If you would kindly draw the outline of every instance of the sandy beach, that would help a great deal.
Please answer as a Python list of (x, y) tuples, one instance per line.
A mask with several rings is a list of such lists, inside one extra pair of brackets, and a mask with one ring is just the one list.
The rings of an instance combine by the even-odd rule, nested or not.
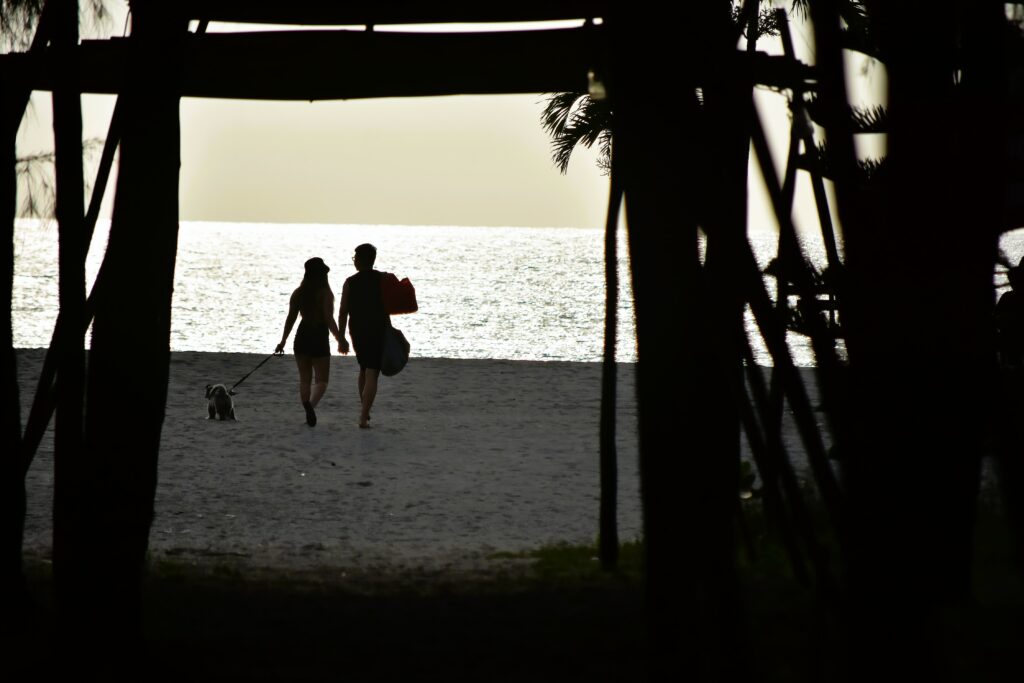
[[(231, 386), (263, 360), (266, 355), (181, 352), (172, 354), (166, 416), (162, 434), (156, 514), (150, 537), (152, 557), (283, 569), (486, 566), (493, 552), (524, 550), (551, 543), (592, 543), (598, 534), (598, 429), (601, 368), (600, 364), (412, 358), (400, 376), (382, 379), (370, 430), (359, 430), (355, 358), (333, 356), (330, 387), (318, 410), (318, 426), (307, 427), (297, 395), (297, 373), (292, 355), (271, 359), (235, 390), (236, 422), (207, 419), (206, 385), (220, 382)], [(641, 530), (633, 364), (621, 366), (618, 439), (620, 538), (638, 538)], [(53, 445), (51, 424), (27, 476), (26, 557), (48, 557), (51, 547)], [(18, 351), (23, 422), (27, 417), (45, 350)]]

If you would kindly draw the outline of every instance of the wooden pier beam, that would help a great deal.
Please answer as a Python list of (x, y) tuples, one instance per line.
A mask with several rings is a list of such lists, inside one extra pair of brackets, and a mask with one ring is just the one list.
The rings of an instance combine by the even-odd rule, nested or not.
[(523, 0), (512, 3), (485, 3), (463, 0), (425, 3), (395, 2), (324, 2), (320, 0), (292, 0), (288, 3), (269, 0), (187, 0), (177, 3), (179, 13), (189, 19), (202, 19), (221, 22), (279, 24), (330, 25), (359, 25), (524, 22), (549, 21), (603, 17), (611, 3), (604, 0), (562, 0), (555, 2), (540, 0)]
[[(168, 75), (181, 96), (302, 101), (388, 97), (531, 93), (586, 89), (588, 69), (597, 68), (598, 51), (590, 47), (601, 39), (601, 26), (584, 29), (482, 33), (426, 34), (352, 30), (317, 30), (189, 35), (163, 57), (175, 67)], [(123, 91), (129, 68), (128, 39), (119, 38), (99, 41), (83, 41), (78, 50), (83, 92), (113, 94)], [(39, 67), (24, 54), (0, 55), (0, 83), (40, 90), (52, 90), (56, 66), (50, 54)]]
[[(624, 58), (622, 51), (608, 51), (607, 24), (568, 29), (471, 33), (407, 33), (355, 30), (306, 30), (190, 35), (165, 58), (177, 64), (173, 79), (182, 97), (310, 101), (315, 100), (586, 91), (588, 71), (607, 72), (611, 61)], [(76, 52), (81, 69), (81, 90), (88, 93), (117, 94), (123, 89), (130, 59), (127, 39), (83, 41)], [(744, 62), (743, 68), (756, 83), (773, 87), (813, 89), (816, 70), (793, 60), (760, 52), (735, 52), (730, 58)], [(39, 90), (52, 90), (56, 66), (52, 55), (44, 54), (42, 59), (23, 54), (0, 55), (0, 85)], [(687, 68), (697, 73), (709, 73), (718, 67), (697, 57)], [(663, 39), (674, 43), (681, 39), (673, 34)], [(662, 67), (651, 63), (644, 68), (655, 70)]]

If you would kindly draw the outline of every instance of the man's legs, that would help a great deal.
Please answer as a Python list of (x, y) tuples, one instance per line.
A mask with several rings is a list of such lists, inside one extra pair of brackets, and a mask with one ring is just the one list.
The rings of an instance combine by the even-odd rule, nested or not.
[(361, 368), (359, 378), (360, 396), (362, 409), (360, 417), (359, 426), (363, 428), (369, 427), (370, 411), (372, 406), (377, 392), (379, 374), (380, 370)]

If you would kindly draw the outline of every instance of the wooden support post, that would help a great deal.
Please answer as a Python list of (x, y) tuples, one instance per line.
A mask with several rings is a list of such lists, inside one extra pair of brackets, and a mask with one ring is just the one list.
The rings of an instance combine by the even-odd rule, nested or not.
[(614, 169), (614, 156), (605, 233), (606, 313), (604, 336), (604, 358), (603, 362), (600, 428), (600, 474), (599, 555), (604, 571), (614, 570), (618, 565), (619, 543), (617, 524), (617, 449), (616, 445), (617, 385), (616, 347), (618, 295), (618, 265), (617, 230), (622, 202), (622, 191), (619, 173)]
[(699, 83), (704, 97), (689, 156), (690, 172), (696, 181), (698, 219), (706, 237), (706, 254), (694, 294), (696, 327), (687, 333), (694, 338), (689, 383), (682, 387), (688, 406), (684, 423), (693, 436), (693, 450), (681, 488), (680, 504), (687, 541), (699, 558), (684, 575), (691, 582), (689, 599), (693, 613), (687, 617), (685, 638), (692, 644), (703, 675), (730, 681), (745, 678), (745, 662), (733, 652), (739, 640), (740, 606), (735, 554), (740, 472), (741, 405), (743, 398), (743, 360), (746, 341), (743, 321), (747, 243), (747, 184), (753, 100), (751, 64), (736, 51), (733, 26), (727, 11), (707, 9), (701, 14), (700, 31), (704, 33), (703, 59), (720, 66), (705, 73)]
[[(732, 60), (734, 48), (733, 26), (725, 12), (711, 17), (707, 8), (698, 9), (694, 24), (712, 29), (689, 42), (672, 41), (647, 21), (647, 8), (641, 5), (612, 16), (608, 23), (616, 56), (612, 84), (616, 97), (615, 151), (624, 178), (638, 345), (637, 381), (649, 627), (653, 642), (652, 680), (704, 677), (714, 666), (723, 679), (740, 664), (739, 658), (726, 656), (736, 644), (729, 635), (736, 626), (733, 555), (738, 489), (739, 416), (735, 393), (741, 377), (738, 358), (729, 371), (729, 349), (716, 350), (716, 345), (737, 348), (731, 310), (712, 311), (734, 299), (735, 290), (711, 294), (698, 251), (698, 225), (721, 205), (708, 197), (707, 172), (722, 160), (704, 157), (702, 140), (711, 130), (696, 95), (700, 82), (694, 65), (710, 60), (717, 64), (724, 50)], [(651, 120), (672, 121), (675, 145), (694, 152), (692, 161), (665, 164), (664, 141), (649, 126)], [(731, 243), (723, 230), (741, 227), (731, 223), (716, 235), (724, 259)], [(641, 36), (649, 49), (637, 51), (627, 47)], [(730, 141), (744, 141), (741, 130)]]
[[(177, 22), (160, 3), (132, 3), (133, 17), (131, 74), (124, 100), (124, 121), (114, 211), (103, 275), (97, 297), (87, 382), (86, 441), (89, 493), (93, 504), (86, 516), (93, 550), (82, 575), (92, 582), (84, 613), (108, 627), (103, 636), (125, 645), (141, 636), (141, 591), (155, 492), (159, 443), (166, 401), (169, 355), (170, 315), (178, 230), (178, 192), (180, 156), (180, 130), (176, 67), (187, 25)], [(130, 408), (130, 419), (125, 419), (124, 387), (135, 387)]]
[[(951, 639), (934, 625), (949, 607), (970, 601), (973, 534), (982, 454), (999, 411), (993, 324), (993, 286), (1005, 177), (1002, 173), (1006, 118), (1000, 102), (1006, 87), (1005, 16), (1001, 3), (950, 2), (948, 11), (922, 13), (902, 3), (878, 3), (871, 20), (879, 28), (889, 84), (887, 160), (881, 187), (871, 188), (868, 198), (854, 174), (853, 142), (848, 119), (839, 2), (811, 3), (817, 56), (822, 72), (821, 102), (835, 156), (832, 164), (845, 241), (846, 283), (842, 293), (850, 372), (850, 424), (843, 465), (850, 524), (845, 560), (850, 590), (851, 677), (856, 680), (884, 666), (891, 677), (937, 678), (948, 674), (948, 663), (958, 660), (955, 643), (983, 637), (978, 633)], [(926, 50), (910, 38), (929, 35)]]
[[(76, 334), (65, 334), (56, 341), (57, 369), (62, 381), (58, 392), (54, 441), (54, 570), (58, 589), (75, 584), (63, 580), (63, 571), (68, 570), (73, 576), (80, 555), (89, 553), (87, 534), (77, 527), (82, 519), (80, 511), (90, 503), (85, 498), (82, 451), (85, 359), (84, 354), (85, 248), (83, 230), (84, 193), (81, 102), (77, 82), (77, 65), (73, 56), (78, 39), (78, 4), (76, 0), (49, 0), (57, 5), (54, 27), (53, 49), (58, 56), (60, 83), (53, 93), (54, 128), (57, 191), (56, 206), (59, 234), (59, 299), (61, 316)], [(59, 599), (74, 599), (74, 595), (59, 595)]]
[[(0, 241), (0, 304), (4, 309), (0, 330), (0, 462), (0, 604), (9, 605), (2, 618), (2, 628), (22, 629), (25, 625), (18, 622), (26, 615), (28, 606), (22, 570), (22, 543), (24, 537), (26, 496), (23, 464), (22, 422), (11, 316), (14, 281), (14, 220), (17, 214), (17, 132), (32, 94), (31, 89), (7, 87), (0, 92), (0, 163), (0, 220), (4, 226)], [(46, 2), (28, 55), (31, 60), (42, 58), (53, 25), (54, 3)], [(7, 632), (2, 632), (0, 638), (7, 640)]]
[[(81, 335), (74, 329), (66, 329), (68, 325), (63, 314), (59, 313), (40, 375), (34, 401), (25, 428), (21, 460), (23, 473), (27, 471), (55, 409), (57, 388), (55, 382), (57, 349), (66, 334), (83, 336), (94, 316), (96, 283), (86, 300)], [(120, 142), (124, 106), (118, 98), (110, 121), (83, 227), (84, 237), (83, 257), (88, 251), (106, 191), (115, 155)], [(209, 23), (203, 21), (194, 34), (203, 34)], [(96, 282), (102, 281), (102, 266)]]
[[(84, 335), (92, 321), (95, 309), (95, 299), (96, 283), (85, 302), (84, 314), (80, 317), (74, 316), (81, 328), (73, 328), (63, 311), (59, 311), (37, 385), (37, 389), (25, 427), (21, 460), (22, 471), (27, 472), (55, 409), (58, 390), (56, 379), (59, 351), (68, 334), (84, 341)], [(116, 150), (119, 144), (122, 113), (123, 108), (119, 99), (111, 119), (88, 210), (85, 216), (83, 228), (83, 259), (88, 252), (107, 186)], [(102, 278), (102, 268), (96, 282)]]
[[(678, 165), (661, 166), (660, 145), (643, 135), (649, 115), (657, 115), (643, 105), (645, 86), (634, 73), (641, 65), (615, 69), (616, 114), (615, 153), (625, 192), (638, 353), (637, 372), (638, 423), (648, 621), (652, 640), (654, 679), (677, 679), (684, 669), (682, 654), (673, 667), (669, 652), (678, 652), (679, 621), (686, 608), (683, 582), (676, 567), (680, 545), (679, 512), (675, 505), (685, 469), (681, 458), (691, 444), (678, 423), (686, 408), (680, 388), (687, 383), (686, 367), (693, 358), (686, 331), (694, 318), (687, 294), (695, 284), (699, 266), (696, 241), (696, 218), (691, 211), (690, 184)], [(627, 54), (637, 25), (615, 23), (614, 45)], [(683, 131), (695, 120), (695, 102), (684, 102), (685, 108), (675, 107), (672, 114)], [(671, 357), (679, 362), (658, 362)]]
[[(15, 354), (13, 344), (12, 311), (14, 264), (14, 223), (17, 213), (16, 139), (19, 127), (31, 95), (31, 90), (7, 87), (0, 90), (0, 183), (0, 223), (3, 227), (0, 236), (0, 306), (4, 307), (0, 325), (0, 605), (5, 605), (0, 620), (0, 639), (7, 643), (14, 642), (9, 637), (23, 630), (28, 607), (21, 560), (26, 502), (21, 431), (20, 400)], [(44, 7), (30, 50), (29, 58), (40, 58), (49, 37), (53, 4), (48, 2)]]
[(0, 229), (0, 306), (3, 310), (0, 320), (0, 605), (5, 605), (0, 621), (0, 638), (9, 643), (8, 635), (23, 629), (27, 606), (21, 558), (26, 502), (25, 480), (21, 468), (21, 425), (19, 391), (13, 342), (12, 311), (14, 264), (14, 223), (16, 216), (17, 179), (16, 174), (16, 141), (17, 125), (11, 125), (11, 119), (20, 120), (23, 109), (16, 106), (14, 94), (6, 89), (0, 92), (0, 114), (3, 126), (0, 130)]

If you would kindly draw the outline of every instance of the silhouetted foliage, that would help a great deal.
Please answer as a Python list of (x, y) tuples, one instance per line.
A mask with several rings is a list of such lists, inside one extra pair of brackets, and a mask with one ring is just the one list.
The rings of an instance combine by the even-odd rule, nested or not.
[(732, 12), (733, 20), (743, 36), (749, 40), (751, 36), (755, 39), (766, 36), (778, 36), (780, 29), (778, 16), (771, 5), (759, 7), (757, 19), (754, 26), (753, 36), (751, 34), (749, 24), (743, 20), (744, 5), (734, 5)]
[(589, 148), (596, 142), (599, 142), (600, 155), (598, 161), (599, 166), (606, 175), (610, 172), (611, 162), (612, 127), (612, 112), (609, 100), (595, 100), (588, 93), (572, 92), (555, 93), (549, 97), (541, 118), (543, 127), (552, 136), (552, 158), (562, 174), (566, 173), (574, 149), (581, 144)]
[[(813, 169), (826, 178), (833, 179), (835, 175), (834, 167), (827, 143), (818, 143), (809, 155), (805, 154), (800, 161), (802, 168)], [(877, 178), (879, 173), (886, 167), (886, 157), (878, 159), (870, 158), (856, 160), (857, 182), (861, 185), (867, 187), (872, 180)]]
[[(31, 43), (36, 26), (47, 0), (0, 0), (0, 51), (22, 51)], [(108, 3), (112, 0), (79, 0), (80, 20), (84, 33), (103, 33), (110, 27), (111, 13)]]
[(31, 41), (34, 29), (46, 0), (0, 0), (0, 50), (7, 51), (12, 50), (23, 50)]
[[(19, 213), (22, 217), (41, 218), (51, 218), (54, 214), (56, 188), (54, 178), (55, 152), (38, 152), (17, 158), (16, 171), (23, 198)], [(83, 141), (84, 160), (88, 161), (102, 148), (104, 141), (98, 138), (91, 138)]]
[[(849, 119), (854, 133), (884, 133), (887, 129), (888, 116), (884, 107), (880, 105), (869, 107), (849, 106)], [(808, 113), (814, 122), (821, 124), (823, 117), (816, 97), (812, 94), (804, 103)]]
[[(738, 634), (747, 596), (738, 581), (737, 524), (751, 559), (759, 545), (737, 495), (755, 497), (764, 505), (764, 528), (815, 613), (800, 627), (817, 632), (808, 641), (841, 640), (853, 680), (881, 670), (906, 678), (937, 677), (958, 654), (944, 618), (969, 601), (982, 454), (998, 452), (1008, 508), (1021, 504), (1019, 398), (999, 386), (991, 329), (993, 269), (1010, 259), (998, 253), (999, 207), (1005, 188), (1001, 155), (1007, 126), (997, 105), (1006, 88), (999, 38), (1006, 30), (1005, 8), (962, 2), (955, 16), (895, 3), (793, 1), (791, 13), (813, 22), (817, 77), (791, 106), (808, 109), (816, 129), (794, 129), (787, 173), (780, 179), (757, 117), (751, 116), (750, 80), (735, 58), (735, 37), (752, 27), (750, 38), (788, 30), (780, 15), (695, 4), (693, 40), (672, 44), (678, 27), (652, 26), (647, 10), (622, 8), (613, 102), (578, 91), (550, 95), (542, 118), (563, 174), (577, 145), (599, 145), (607, 169), (615, 131), (615, 177), (626, 197), (637, 332), (645, 573), (655, 680), (730, 678), (747, 664)], [(117, 635), (135, 630), (156, 480), (159, 439), (165, 397), (145, 395), (131, 425), (118, 413), (119, 387), (135, 382), (165, 388), (177, 218), (177, 107), (163, 50), (174, 45), (166, 15), (156, 14), (145, 68), (167, 72), (137, 72), (111, 242), (106, 296), (98, 312), (90, 366), (88, 434), (94, 460), (82, 479), (93, 495), (77, 501), (85, 517), (72, 519), (82, 572), (72, 590), (97, 614), (106, 595), (115, 595)], [(823, 231), (831, 231), (830, 208), (840, 216), (846, 258), (819, 272), (809, 264), (797, 242), (791, 213), (797, 167), (834, 182), (836, 204), (818, 207)], [(752, 142), (776, 212), (780, 257), (764, 271), (779, 280), (779, 295), (772, 301), (745, 234), (748, 157)], [(850, 47), (883, 62), (890, 76), (890, 109), (851, 107), (845, 84), (845, 53)], [(810, 337), (821, 403), (815, 406), (785, 340), (787, 328)], [(800, 486), (783, 435), (784, 420), (796, 425), (815, 488)], [(767, 373), (756, 367), (742, 321), (748, 305), (775, 366)], [(854, 135), (890, 135), (892, 156), (858, 160)], [(24, 24), (40, 3), (5, 2), (4, 27)], [(667, 159), (660, 133), (672, 125), (688, 157)], [(849, 357), (838, 357), (835, 326), (821, 304), (839, 308)], [(739, 462), (741, 424), (760, 478)], [(812, 681), (833, 678), (815, 659), (807, 664)], [(640, 36), (649, 37), (652, 55), (625, 49)], [(27, 174), (45, 167), (47, 154), (23, 160)], [(673, 97), (648, 97), (668, 82), (678, 87)], [(124, 317), (123, 310), (155, 312), (141, 320)], [(614, 336), (607, 335), (606, 360), (614, 360)], [(1024, 14), (1016, 4), (1010, 18), (1016, 27)]]

